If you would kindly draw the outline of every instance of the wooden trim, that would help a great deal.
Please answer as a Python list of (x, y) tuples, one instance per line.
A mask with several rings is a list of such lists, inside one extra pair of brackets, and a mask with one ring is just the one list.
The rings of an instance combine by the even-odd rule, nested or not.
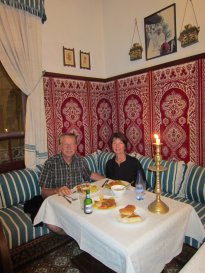
[(4, 233), (2, 224), (0, 219), (0, 272), (5, 273), (12, 273), (13, 271), (13, 267), (10, 255), (9, 249), (8, 247), (6, 238)]
[(107, 81), (117, 80), (121, 78), (125, 78), (130, 76), (134, 76), (135, 75), (144, 73), (156, 70), (161, 69), (172, 66), (182, 64), (189, 62), (198, 60), (199, 59), (205, 58), (205, 53), (204, 53), (189, 57), (187, 57), (182, 59), (176, 60), (161, 64), (146, 68), (131, 72), (125, 73), (126, 74), (121, 74), (117, 76), (111, 77), (106, 80)]
[(205, 53), (201, 53), (201, 54), (196, 55), (180, 59), (157, 65), (134, 71), (126, 73), (111, 77), (103, 79), (101, 78), (94, 78), (90, 77), (78, 76), (66, 74), (55, 73), (49, 72), (45, 72), (44, 75), (46, 77), (51, 77), (71, 79), (80, 80), (90, 81), (99, 82), (108, 82), (131, 76), (148, 72), (153, 71), (158, 69), (162, 69), (168, 67), (185, 63), (197, 60), (203, 58), (205, 58)]
[(108, 80), (100, 78), (89, 77), (85, 77), (73, 75), (62, 74), (49, 72), (45, 72), (44, 75), (44, 77), (58, 78), (62, 78), (80, 80), (90, 81), (99, 82), (105, 82)]

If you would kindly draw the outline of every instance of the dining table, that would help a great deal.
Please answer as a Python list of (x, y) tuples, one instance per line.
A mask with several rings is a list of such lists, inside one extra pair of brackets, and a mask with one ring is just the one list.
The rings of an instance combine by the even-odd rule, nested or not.
[[(78, 243), (80, 248), (117, 273), (160, 273), (163, 269), (165, 265), (181, 252), (185, 235), (202, 242), (205, 236), (205, 230), (195, 210), (191, 205), (161, 196), (162, 201), (169, 207), (168, 213), (159, 214), (150, 212), (148, 208), (149, 204), (156, 199), (156, 194), (148, 191), (145, 192), (144, 200), (137, 201), (134, 187), (129, 187), (122, 197), (115, 197), (117, 206), (111, 209), (100, 209), (94, 208), (92, 214), (85, 214), (80, 203), (80, 198), (69, 202), (64, 198), (56, 194), (46, 198), (40, 208), (34, 220), (34, 226), (40, 222), (57, 226), (61, 228)], [(136, 206), (136, 213), (141, 216), (142, 221), (133, 223), (121, 223), (119, 215), (119, 209), (131, 204)], [(99, 196), (109, 197), (113, 195), (112, 191), (103, 187), (105, 179), (94, 182), (97, 186), (97, 192), (91, 195), (93, 201), (98, 200)]]

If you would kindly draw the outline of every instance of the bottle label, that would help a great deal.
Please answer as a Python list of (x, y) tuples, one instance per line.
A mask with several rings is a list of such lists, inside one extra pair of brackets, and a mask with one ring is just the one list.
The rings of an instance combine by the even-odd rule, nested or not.
[(93, 209), (92, 204), (88, 204), (90, 205), (85, 205), (84, 210), (85, 213), (88, 214), (92, 213), (93, 211)]

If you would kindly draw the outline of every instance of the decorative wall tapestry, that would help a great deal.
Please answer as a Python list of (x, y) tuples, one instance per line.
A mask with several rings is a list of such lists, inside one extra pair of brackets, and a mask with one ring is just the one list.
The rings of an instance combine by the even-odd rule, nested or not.
[(104, 83), (90, 82), (90, 95), (91, 93), (90, 99), (92, 108), (90, 113), (91, 117), (91, 128), (92, 135), (91, 133), (93, 151), (96, 151), (97, 149), (110, 151), (109, 141), (112, 133), (118, 131), (117, 109), (117, 105), (115, 87), (115, 83), (116, 82), (112, 81), (108, 83)]
[(201, 133), (200, 125), (201, 115), (200, 117), (201, 101), (201, 91), (199, 88), (199, 74), (198, 67), (197, 62), (192, 62), (182, 65), (178, 65), (164, 69), (154, 71), (152, 74), (152, 86), (153, 94), (152, 92), (153, 112), (153, 131), (159, 133), (163, 143), (161, 150), (162, 156), (165, 159), (183, 160), (186, 162), (190, 161), (199, 162), (200, 160), (200, 145), (199, 141)]
[(202, 117), (200, 121), (201, 127), (202, 129), (200, 139), (199, 139), (201, 147), (200, 156), (201, 154), (201, 159), (200, 161), (201, 165), (205, 166), (205, 59), (201, 59), (203, 60), (199, 60), (199, 69), (201, 72), (201, 80), (199, 83), (201, 87), (202, 92), (201, 105), (202, 113)]
[(124, 133), (129, 141), (128, 146), (128, 152), (136, 151), (142, 154), (151, 155), (151, 122), (149, 92), (149, 77), (148, 73), (144, 74), (137, 75), (123, 79), (118, 80), (118, 94), (117, 99), (119, 118), (119, 130)]
[(87, 85), (85, 81), (81, 81), (55, 78), (50, 79), (45, 77), (44, 81), (45, 95), (45, 104), (47, 120), (48, 140), (48, 151), (50, 156), (58, 152), (58, 138), (62, 132), (73, 132), (77, 135), (78, 139), (78, 153), (83, 155), (91, 152), (90, 132), (89, 99), (89, 95), (87, 91)]
[(160, 134), (160, 138), (163, 144), (161, 149), (163, 159), (167, 159), (182, 160), (186, 162), (191, 161), (205, 166), (205, 106), (205, 63), (205, 59), (199, 58), (194, 61), (190, 61), (185, 63), (130, 76), (106, 82), (83, 80), (75, 80), (64, 78), (48, 77), (44, 77), (45, 102), (48, 136), (48, 151), (50, 156), (58, 152), (58, 136), (63, 132), (73, 132), (77, 134), (79, 142), (78, 153), (82, 155), (91, 153), (98, 149), (103, 150), (110, 150), (109, 140), (112, 133), (118, 131), (124, 132), (128, 140), (128, 152), (134, 151), (146, 155), (152, 156), (152, 142), (154, 133)]

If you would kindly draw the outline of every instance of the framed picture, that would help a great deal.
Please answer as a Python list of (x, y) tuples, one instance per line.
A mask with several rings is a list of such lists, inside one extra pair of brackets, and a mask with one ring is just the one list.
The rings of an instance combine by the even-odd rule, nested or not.
[(173, 53), (177, 51), (176, 27), (176, 9), (175, 4), (173, 4), (145, 18), (144, 19), (145, 41), (145, 48), (146, 60), (149, 60), (158, 57)]
[(85, 53), (87, 52), (80, 51), (80, 68), (87, 69), (91, 69), (90, 60), (90, 53)]
[(74, 48), (72, 49), (68, 49), (64, 47), (63, 48), (63, 54), (64, 66), (70, 66), (75, 67), (75, 55)]

